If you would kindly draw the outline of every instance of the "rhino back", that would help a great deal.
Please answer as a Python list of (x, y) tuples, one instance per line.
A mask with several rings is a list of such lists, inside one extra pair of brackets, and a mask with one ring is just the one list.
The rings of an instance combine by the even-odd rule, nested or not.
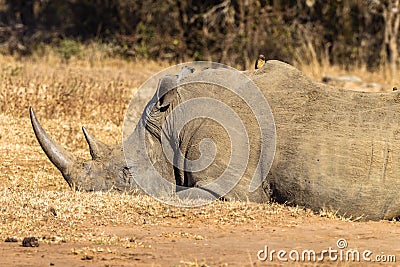
[(343, 214), (351, 214), (355, 216), (364, 216), (369, 219), (393, 218), (399, 216), (400, 194), (399, 164), (400, 126), (400, 96), (398, 92), (382, 93), (374, 93), (358, 92), (335, 88), (312, 81), (295, 68), (281, 62), (269, 61), (262, 70), (249, 74), (265, 95), (272, 109), (277, 129), (277, 147), (274, 162), (268, 177), (275, 198), (315, 209), (323, 207), (332, 208)]

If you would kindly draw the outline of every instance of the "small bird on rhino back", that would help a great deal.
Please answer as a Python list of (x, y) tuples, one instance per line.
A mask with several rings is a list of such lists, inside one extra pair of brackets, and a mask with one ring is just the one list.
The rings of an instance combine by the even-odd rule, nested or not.
[(266, 60), (264, 55), (260, 54), (257, 60), (256, 61), (255, 65), (255, 69), (258, 69), (263, 68), (261, 67), (265, 64)]

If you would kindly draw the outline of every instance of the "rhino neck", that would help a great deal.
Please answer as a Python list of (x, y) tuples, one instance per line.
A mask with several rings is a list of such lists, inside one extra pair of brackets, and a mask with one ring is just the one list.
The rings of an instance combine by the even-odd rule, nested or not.
[(158, 109), (154, 106), (151, 109), (149, 106), (149, 108), (145, 110), (145, 116), (141, 122), (149, 133), (156, 139), (160, 140), (161, 138), (162, 122), (164, 118), (163, 113)]
[[(148, 105), (145, 110), (135, 129), (123, 143), (123, 152), (127, 166), (126, 167), (130, 174), (132, 175), (142, 188), (147, 183), (154, 183), (154, 186), (158, 186), (161, 177), (175, 185), (173, 165), (165, 158), (161, 144), (162, 125), (161, 123), (164, 118), (164, 114), (150, 105)], [(160, 192), (162, 191), (160, 187)]]

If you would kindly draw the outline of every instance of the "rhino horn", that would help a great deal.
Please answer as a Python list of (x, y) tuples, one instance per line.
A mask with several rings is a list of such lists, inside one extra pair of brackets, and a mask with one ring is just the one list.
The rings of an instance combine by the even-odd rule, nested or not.
[[(67, 151), (61, 146), (54, 142), (52, 138), (46, 133), (40, 124), (35, 115), (34, 111), (32, 107), (30, 107), (30, 115), (31, 123), (33, 127), (35, 135), (40, 145), (50, 160), (60, 171), (64, 177), (68, 177), (68, 169), (73, 165), (77, 158), (71, 153)], [(71, 181), (66, 180), (71, 186)]]
[(106, 157), (110, 152), (110, 149), (108, 145), (102, 142), (97, 139), (91, 134), (88, 131), (85, 127), (82, 127), (82, 130), (89, 146), (90, 152), (91, 155), (93, 160)]

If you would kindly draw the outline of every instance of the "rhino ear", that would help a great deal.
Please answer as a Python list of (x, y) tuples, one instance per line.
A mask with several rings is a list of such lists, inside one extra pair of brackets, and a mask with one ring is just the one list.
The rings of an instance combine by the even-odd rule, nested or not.
[(89, 146), (90, 152), (91, 155), (93, 160), (95, 160), (101, 158), (105, 158), (110, 154), (110, 150), (109, 146), (98, 140), (92, 135), (89, 133), (85, 127), (82, 127), (83, 132), (87, 142)]
[(182, 79), (186, 78), (188, 75), (192, 74), (195, 70), (196, 69), (186, 66), (185, 66), (179, 71), (178, 76), (177, 84), (178, 82), (178, 84), (182, 82)]
[(175, 97), (176, 96), (177, 76), (173, 76), (169, 75), (161, 78), (159, 81), (156, 94), (157, 100), (157, 108), (162, 109), (167, 109), (170, 104)]

